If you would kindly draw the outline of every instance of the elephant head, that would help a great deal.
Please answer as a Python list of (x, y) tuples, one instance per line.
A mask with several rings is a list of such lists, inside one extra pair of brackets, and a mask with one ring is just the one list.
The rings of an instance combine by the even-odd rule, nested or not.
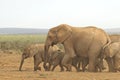
[(60, 63), (64, 55), (64, 52), (62, 52), (59, 50), (55, 52), (51, 55), (50, 60), (51, 58), (51, 63), (52, 65), (56, 65)]
[(41, 45), (42, 44), (34, 44), (26, 47), (25, 48), (21, 57), (21, 63), (20, 61), (19, 71), (21, 71), (22, 66), (24, 62), (24, 58), (25, 59), (32, 57), (37, 53), (39, 52), (37, 52), (39, 48)]
[(67, 38), (68, 40), (72, 33), (72, 31), (69, 25), (63, 24), (60, 25), (58, 25), (58, 26), (53, 28), (49, 30), (45, 44), (45, 55), (44, 53), (45, 58), (45, 62), (44, 67), (46, 67), (47, 58), (49, 57), (47, 57), (48, 53), (49, 47), (54, 45), (58, 43), (62, 43), (63, 44), (65, 40), (66, 42)]

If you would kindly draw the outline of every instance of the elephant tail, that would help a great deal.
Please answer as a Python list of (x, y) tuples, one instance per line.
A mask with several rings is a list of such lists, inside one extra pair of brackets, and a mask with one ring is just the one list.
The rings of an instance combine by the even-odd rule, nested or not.
[(107, 39), (107, 43), (102, 47), (100, 57), (101, 59), (105, 58), (104, 52), (106, 47), (110, 45), (111, 44), (111, 40), (109, 36), (106, 34)]
[(103, 50), (108, 46), (111, 44), (111, 40), (109, 36), (109, 35), (106, 34), (107, 39), (107, 43), (103, 46)]

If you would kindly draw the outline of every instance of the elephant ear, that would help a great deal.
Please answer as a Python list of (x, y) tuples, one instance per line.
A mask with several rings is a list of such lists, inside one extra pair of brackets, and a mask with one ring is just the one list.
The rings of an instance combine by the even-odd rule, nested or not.
[(58, 26), (57, 32), (57, 36), (58, 42), (63, 43), (65, 41), (71, 36), (72, 32), (71, 26), (70, 26), (66, 24), (62, 24)]

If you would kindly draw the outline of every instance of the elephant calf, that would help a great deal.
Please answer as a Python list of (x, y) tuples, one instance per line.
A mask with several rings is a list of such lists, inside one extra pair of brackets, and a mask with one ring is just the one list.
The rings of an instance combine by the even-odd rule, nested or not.
[[(32, 57), (34, 58), (34, 71), (39, 70), (41, 70), (41, 67), (38, 67), (40, 63), (44, 61), (44, 44), (32, 44), (32, 45), (25, 47), (24, 51), (23, 52), (21, 61), (19, 69), (20, 72), (24, 61), (24, 59), (26, 59)], [(52, 47), (49, 49), (49, 54), (51, 54), (55, 51), (59, 49), (56, 45)]]
[(104, 52), (105, 58), (108, 64), (109, 70), (109, 72), (113, 72), (120, 71), (120, 42), (114, 42), (112, 43), (108, 46), (105, 48)]
[[(61, 71), (65, 71), (64, 70), (63, 66), (61, 62), (62, 62), (63, 58), (65, 55), (65, 53), (59, 50), (55, 52), (50, 56), (50, 64), (53, 65), (52, 70), (53, 72), (57, 65), (58, 66), (59, 65), (61, 69)], [(80, 71), (80, 65), (81, 59), (78, 57), (74, 57), (72, 60), (72, 66), (75, 67), (76, 70), (79, 71)], [(67, 67), (66, 68), (68, 71)], [(87, 64), (88, 64), (88, 63), (87, 62)], [(84, 66), (85, 66), (85, 65), (84, 64)]]
[[(64, 55), (65, 57), (65, 52), (63, 52), (59, 50), (57, 51), (55, 51), (50, 57), (50, 64), (53, 65), (52, 69), (51, 69), (53, 72), (57, 65), (58, 66), (59, 65), (61, 69), (61, 71), (65, 71), (64, 70), (63, 66), (61, 62), (62, 62)], [(88, 66), (89, 60), (88, 58), (78, 57), (77, 56), (73, 58), (72, 61), (72, 66), (75, 67), (76, 71), (79, 71), (77, 72), (81, 71), (80, 68), (80, 63), (82, 63), (82, 71), (84, 72), (86, 69), (87, 64)], [(101, 72), (103, 67), (103, 63), (101, 61), (99, 57), (96, 61), (95, 68), (97, 73), (99, 69), (100, 73)], [(66, 68), (68, 71), (67, 67)]]

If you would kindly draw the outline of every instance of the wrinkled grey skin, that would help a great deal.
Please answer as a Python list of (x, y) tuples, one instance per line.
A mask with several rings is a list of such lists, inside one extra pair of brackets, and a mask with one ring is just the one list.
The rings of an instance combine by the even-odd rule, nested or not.
[[(112, 43), (107, 47), (105, 48), (104, 52), (106, 61), (107, 61), (109, 69), (109, 73), (110, 72), (115, 71), (113, 72), (120, 71), (120, 42), (114, 42)], [(111, 71), (111, 70), (112, 70), (113, 71)]]
[[(19, 69), (20, 72), (25, 59), (32, 57), (34, 58), (34, 71), (39, 70), (41, 70), (41, 67), (39, 67), (40, 63), (44, 61), (44, 44), (32, 44), (32, 45), (25, 47), (25, 48), (22, 55), (21, 60), (20, 66)], [(49, 54), (51, 54), (55, 51), (59, 49), (56, 45), (52, 47), (51, 47), (49, 51)], [(43, 68), (46, 70), (47, 70), (47, 68)]]

